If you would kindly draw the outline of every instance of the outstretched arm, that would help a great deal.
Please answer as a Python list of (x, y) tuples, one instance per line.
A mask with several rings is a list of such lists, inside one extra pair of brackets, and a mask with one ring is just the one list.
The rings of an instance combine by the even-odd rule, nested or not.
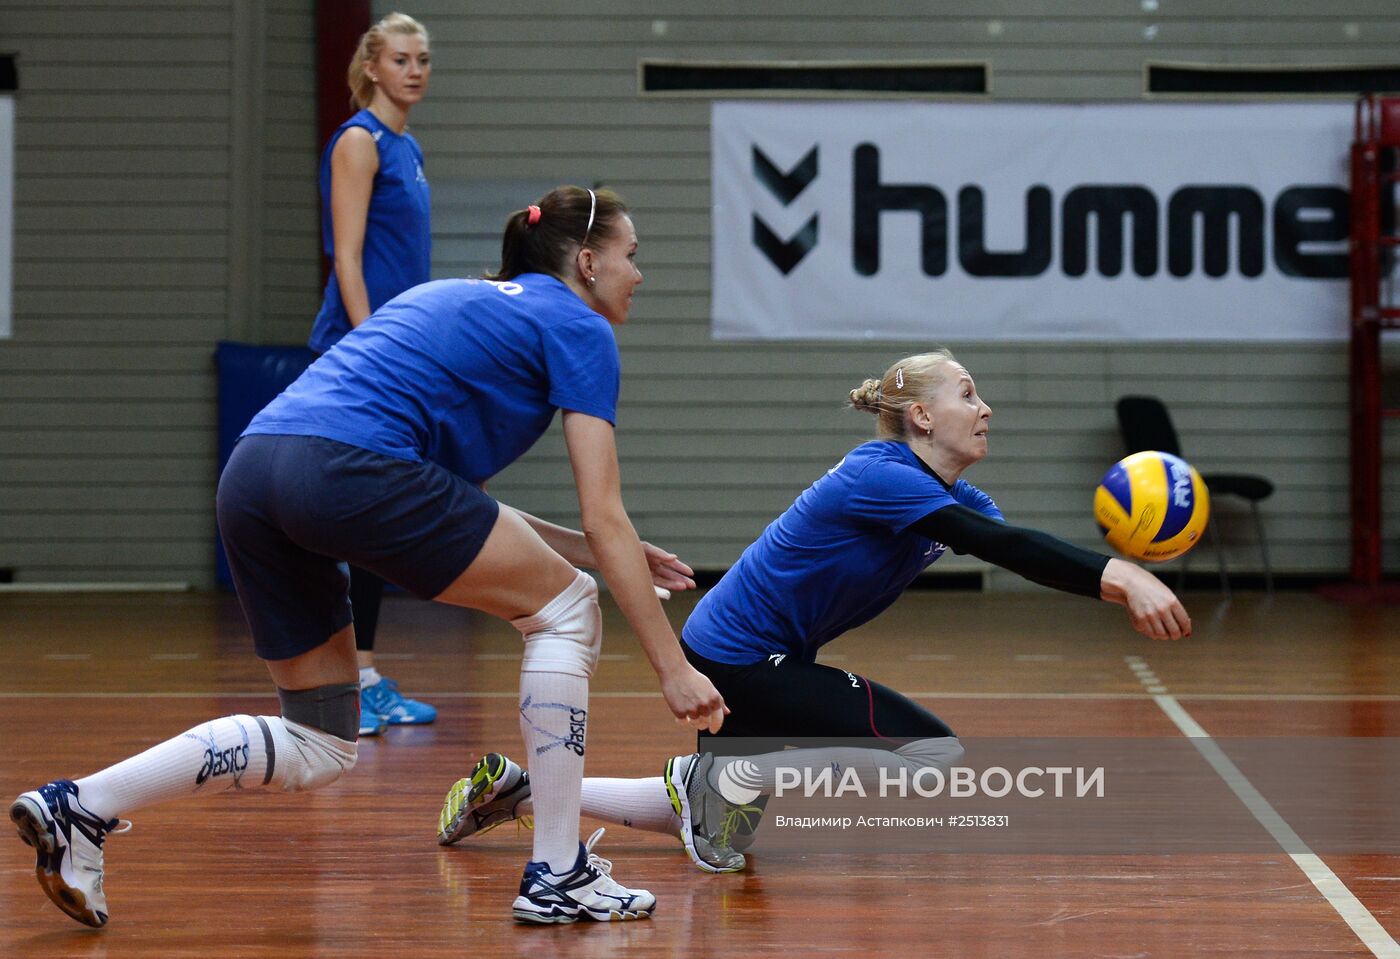
[(1191, 633), (1190, 619), (1172, 591), (1151, 574), (1135, 565), (1086, 550), (1046, 533), (1003, 523), (962, 505), (948, 505), (929, 514), (911, 525), (916, 531), (961, 553), (967, 553), (1051, 588), (1126, 605), (1135, 629), (1153, 638), (1180, 638)]
[(564, 430), (580, 502), (584, 535), (615, 600), (634, 631), (660, 681), (663, 695), (677, 720), (717, 733), (728, 710), (711, 681), (689, 664), (653, 590), (652, 574), (640, 541), (622, 503), (613, 426), (605, 420), (575, 410), (564, 413)]

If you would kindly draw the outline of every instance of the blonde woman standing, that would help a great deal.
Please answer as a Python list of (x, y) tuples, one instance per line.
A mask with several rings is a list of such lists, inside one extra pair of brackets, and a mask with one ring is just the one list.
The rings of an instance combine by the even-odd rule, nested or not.
[[(410, 111), (426, 95), (431, 69), (428, 33), (418, 21), (404, 14), (391, 12), (362, 35), (346, 76), (358, 111), (337, 129), (325, 147), (320, 166), (323, 246), (333, 265), (308, 345), (321, 355), (391, 298), (430, 279), (431, 246), (429, 185), (423, 171), (423, 152), (407, 127)], [(383, 677), (376, 671), (373, 654), (384, 581), (365, 569), (352, 568), (351, 600), (354, 608), (357, 655), (361, 673), (361, 736), (377, 735), (388, 725), (431, 723), (437, 716), (434, 706), (403, 697), (394, 681)]]

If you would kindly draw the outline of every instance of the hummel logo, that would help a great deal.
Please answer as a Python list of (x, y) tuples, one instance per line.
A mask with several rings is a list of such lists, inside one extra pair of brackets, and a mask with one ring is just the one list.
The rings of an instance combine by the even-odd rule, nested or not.
[(776, 667), (786, 658), (786, 654), (772, 654), (769, 658), (769, 662)]
[[(785, 241), (778, 237), (767, 224), (755, 214), (752, 219), (752, 242), (784, 276), (790, 273), (817, 243), (819, 214), (814, 214), (793, 237)], [(818, 171), (818, 147), (814, 146), (798, 164), (785, 174), (757, 147), (752, 148), (754, 177), (786, 207), (816, 178)]]

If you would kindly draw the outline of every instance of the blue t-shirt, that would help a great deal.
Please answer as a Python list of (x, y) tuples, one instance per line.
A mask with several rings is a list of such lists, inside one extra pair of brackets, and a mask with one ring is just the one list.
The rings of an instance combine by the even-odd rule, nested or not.
[[(331, 209), (332, 153), (343, 133), (351, 127), (364, 127), (375, 140), (379, 158), (367, 214), (362, 252), (362, 270), (371, 313), (399, 294), (430, 279), (431, 256), (430, 203), (429, 185), (423, 171), (423, 152), (410, 133), (397, 134), (367, 109), (359, 111), (337, 129), (324, 150), (320, 166), (323, 248), (334, 265), (334, 242)], [(333, 268), (324, 291), (323, 303), (313, 325), (308, 346), (322, 354), (351, 329)]]
[(616, 342), (608, 321), (587, 307), (561, 280), (543, 274), (524, 274), (509, 282), (455, 279), (425, 283), (395, 298), (344, 337), (254, 418), (244, 434), (282, 434), (319, 436), (405, 460), (434, 462), (474, 483), (483, 483), (523, 454), (546, 431), (557, 409), (578, 411), (615, 423), (621, 369)]
[(961, 479), (948, 489), (904, 442), (875, 440), (855, 448), (810, 487), (744, 551), (739, 560), (701, 600), (682, 631), (686, 644), (706, 658), (735, 665), (757, 662), (779, 652), (813, 662), (819, 647), (885, 611), (916, 576), (943, 554), (947, 548), (910, 528), (911, 524), (942, 507), (958, 503), (1001, 521), (1002, 514), (988, 495)]

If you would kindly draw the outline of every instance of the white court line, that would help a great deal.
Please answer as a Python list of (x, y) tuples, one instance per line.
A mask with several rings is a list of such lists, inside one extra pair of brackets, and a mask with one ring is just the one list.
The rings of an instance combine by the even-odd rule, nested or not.
[[(271, 697), (276, 693), (264, 688), (256, 690), (75, 692), (71, 691), (30, 692), (0, 692), (0, 699), (104, 699), (237, 697), (242, 698)], [(996, 691), (984, 692), (943, 691), (904, 692), (911, 698), (978, 700), (1155, 700), (1155, 696), (1146, 692), (1056, 692)], [(1400, 702), (1400, 694), (1368, 695), (1282, 693), (1278, 694), (1193, 693), (1174, 696), (1177, 700), (1294, 702), (1301, 701), (1344, 702), (1357, 701)], [(516, 691), (435, 691), (427, 695), (437, 699), (502, 698), (517, 695)], [(660, 692), (635, 691), (590, 691), (590, 696), (597, 698), (660, 698)]]
[(1368, 910), (1332, 871), (1305, 843), (1249, 781), (1212, 738), (1172, 695), (1157, 695), (1153, 699), (1217, 773), (1256, 819), (1289, 856), (1377, 959), (1400, 959), (1400, 947)]
[(905, 657), (910, 661), (934, 661), (943, 662), (956, 660), (956, 656), (952, 654), (915, 654)]
[(1249, 701), (1253, 700), (1266, 701), (1371, 702), (1391, 702), (1400, 701), (1400, 694), (1357, 694), (1335, 693), (1299, 693), (1180, 693), (1175, 696), (1179, 700), (1228, 701)]
[[(0, 700), (47, 699), (181, 699), (222, 697), (241, 698), (273, 697), (276, 692), (265, 688), (256, 690), (167, 691), (151, 692), (118, 691), (106, 692), (68, 691), (40, 692), (0, 692)], [(974, 692), (942, 691), (903, 692), (910, 698), (977, 700), (1152, 700), (1146, 692), (1038, 692), (1010, 691)], [(517, 697), (518, 691), (459, 691), (419, 693), (435, 700), (444, 699), (461, 700)], [(590, 698), (661, 698), (660, 691), (590, 691)], [(1279, 696), (1279, 701), (1291, 701), (1293, 697)]]
[(1018, 654), (1013, 657), (1014, 661), (1019, 662), (1056, 662), (1063, 661), (1063, 655), (1055, 654)]

